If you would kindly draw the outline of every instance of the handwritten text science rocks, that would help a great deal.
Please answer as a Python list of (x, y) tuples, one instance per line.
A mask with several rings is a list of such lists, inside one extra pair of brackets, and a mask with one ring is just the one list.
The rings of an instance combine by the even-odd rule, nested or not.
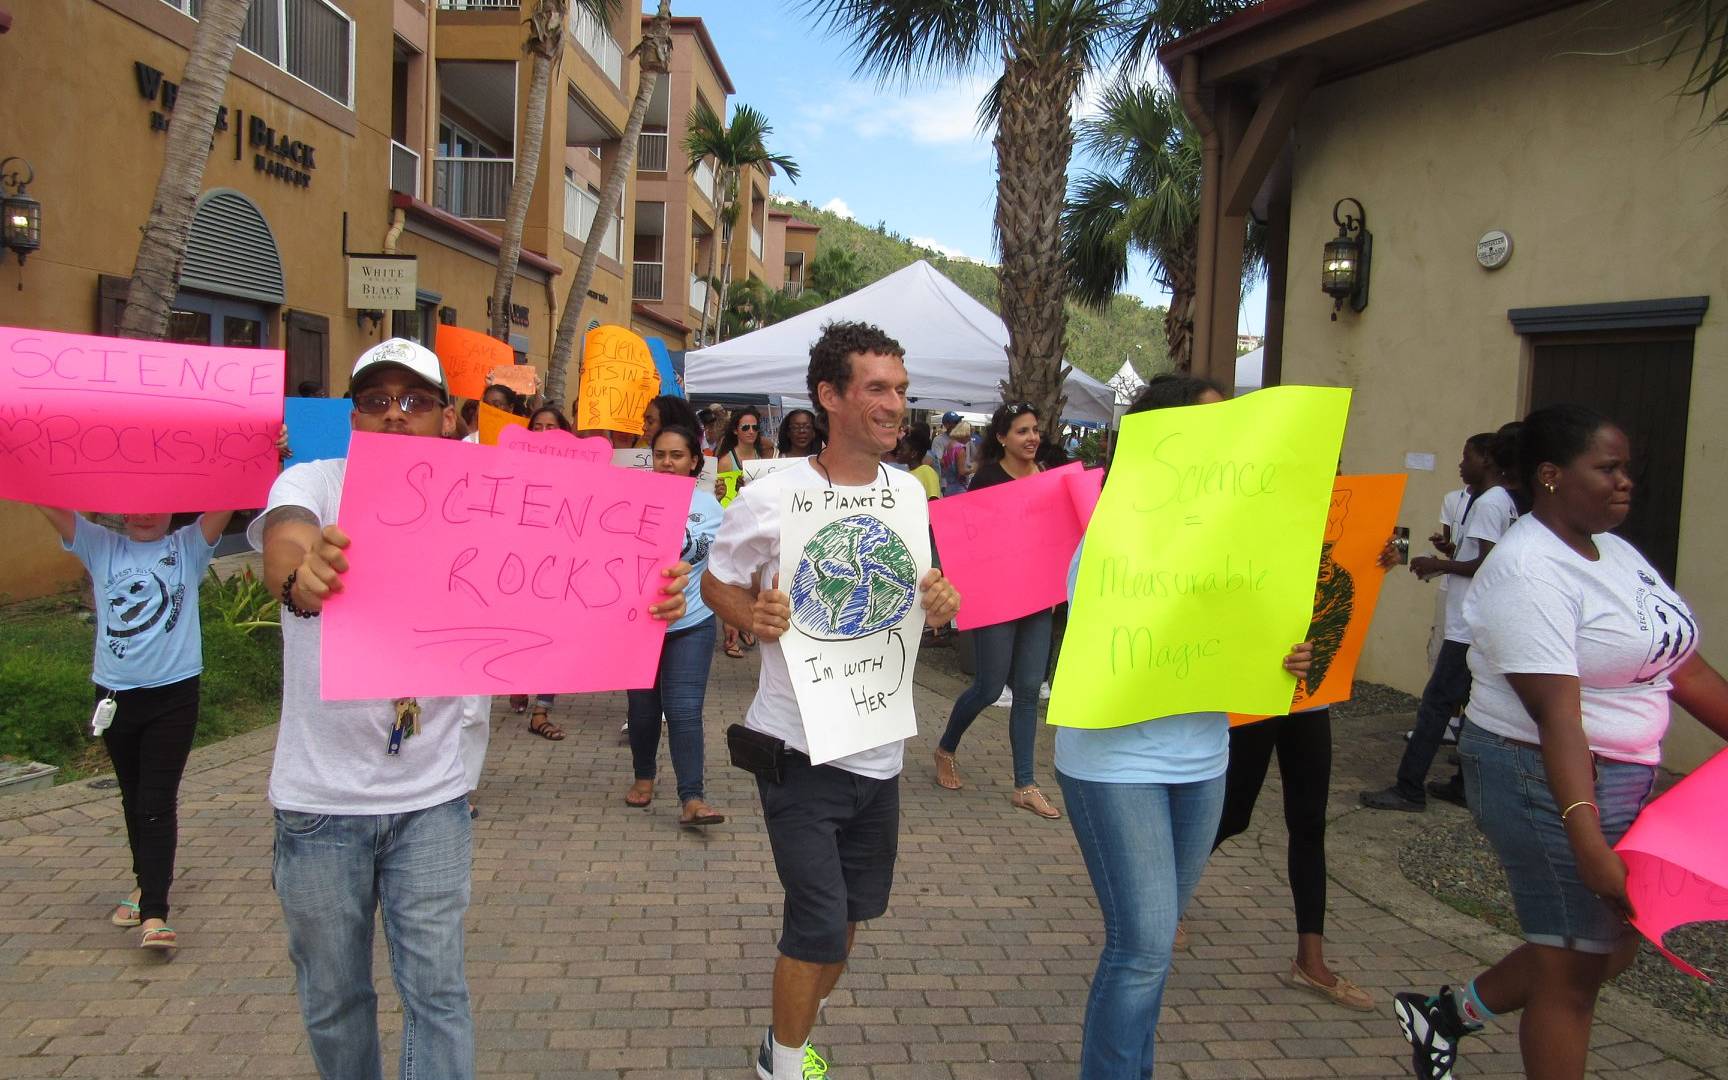
[(1279, 660), (1309, 627), (1321, 546), (1349, 398), (1347, 389), (1278, 386), (1233, 401), (1135, 414), (1125, 419), (1111, 475), (1087, 530), (1075, 584), (1073, 608), (1052, 694), (1049, 722), (1063, 726), (1112, 727), (1193, 711), (1286, 712), (1295, 687)]
[(283, 353), (273, 350), (218, 348), (0, 327), (0, 497), (84, 510), (120, 513), (236, 509), (263, 506), (277, 470), (275, 445), (283, 413)]
[(353, 540), (343, 594), (327, 608), (323, 644), (323, 695), (328, 699), (615, 690), (652, 685), (666, 626), (646, 614), (665, 583), (659, 572), (677, 562), (694, 481), (569, 458), (447, 441), (356, 433), (351, 444), (339, 522)]
[(792, 624), (780, 640), (798, 703), (812, 762), (821, 763), (915, 735), (912, 683), (923, 616), (917, 585), (930, 566), (927, 507), (921, 490), (880, 484), (865, 488), (787, 490), (782, 495), (780, 588), (791, 596)]

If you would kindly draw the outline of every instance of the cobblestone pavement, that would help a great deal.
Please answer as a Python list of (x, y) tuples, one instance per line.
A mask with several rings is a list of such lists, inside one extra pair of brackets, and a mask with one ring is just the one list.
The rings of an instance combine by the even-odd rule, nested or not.
[[(480, 1075), (491, 1078), (749, 1077), (748, 1057), (766, 1022), (780, 897), (749, 778), (724, 764), (721, 730), (741, 714), (754, 688), (755, 661), (717, 657), (708, 708), (709, 797), (731, 820), (704, 833), (679, 830), (664, 749), (661, 794), (646, 813), (621, 802), (630, 777), (621, 694), (563, 699), (554, 716), (571, 734), (560, 744), (533, 738), (500, 701), (480, 802), (467, 959), (477, 1021)], [(200, 750), (184, 783), (174, 922), (185, 944), (172, 964), (144, 954), (105, 915), (128, 886), (123, 826), (115, 793), (81, 783), (0, 803), (0, 1076), (301, 1077), (311, 1074), (269, 870), (269, 818), (264, 796), (273, 730)], [(814, 1037), (840, 1078), (967, 1080), (1075, 1077), (1082, 1008), (1102, 935), (1096, 907), (1067, 822), (1046, 822), (1011, 807), (1004, 710), (989, 710), (969, 735), (960, 759), (969, 787), (951, 794), (934, 786), (929, 756), (935, 733), (960, 685), (940, 650), (920, 667), (918, 701), (924, 734), (908, 746), (899, 872), (891, 913), (861, 932), (856, 956)], [(1279, 984), (1294, 947), (1274, 787), (1267, 793), (1256, 828), (1217, 854), (1190, 913), (1191, 948), (1179, 956), (1160, 1025), (1160, 1078), (1410, 1076), (1389, 1004), (1375, 1015), (1350, 1012)], [(1358, 891), (1333, 886), (1329, 935), (1333, 964), (1379, 995), (1467, 975), (1480, 965), (1444, 926), (1398, 912), (1355, 858), (1371, 844), (1334, 844), (1334, 861), (1356, 860)], [(1695, 1040), (1680, 1061), (1616, 1005), (1597, 1026), (1592, 1077), (1728, 1078), (1728, 1052), (1719, 1041)], [(1354, 789), (1391, 770), (1401, 718), (1340, 722), (1334, 813), (1353, 818)], [(1517, 1076), (1516, 1036), (1507, 1030), (1470, 1043), (1459, 1077)], [(376, 964), (390, 1075), (400, 1023), (380, 936)], [(1041, 734), (1040, 777), (1054, 794), (1047, 732)]]

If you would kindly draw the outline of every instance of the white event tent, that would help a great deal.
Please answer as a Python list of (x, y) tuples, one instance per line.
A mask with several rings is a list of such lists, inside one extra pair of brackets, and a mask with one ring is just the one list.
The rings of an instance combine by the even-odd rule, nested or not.
[[(730, 393), (775, 394), (805, 399), (809, 348), (829, 321), (856, 320), (878, 325), (905, 348), (912, 406), (935, 411), (957, 410), (989, 413), (1001, 399), (1000, 384), (1008, 377), (1007, 330), (1001, 319), (922, 259), (854, 293), (787, 320), (686, 355), (685, 388), (691, 394), (714, 395)], [(1114, 392), (1097, 379), (1075, 369), (1067, 379), (1065, 419), (1109, 423)]]

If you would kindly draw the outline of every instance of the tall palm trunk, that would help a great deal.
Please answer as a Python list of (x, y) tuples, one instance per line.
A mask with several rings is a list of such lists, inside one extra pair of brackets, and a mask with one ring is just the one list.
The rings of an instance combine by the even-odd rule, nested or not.
[(724, 340), (724, 313), (727, 308), (733, 272), (734, 260), (732, 244), (736, 231), (739, 202), (738, 195), (739, 171), (733, 168), (725, 181), (726, 203), (719, 215), (722, 226), (722, 258), (715, 332), (716, 340)]
[(1065, 204), (1068, 166), (1074, 141), (1069, 109), (1077, 91), (1079, 72), (1064, 56), (1047, 57), (1021, 42), (1009, 42), (1000, 89), (1000, 111), (994, 140), (998, 169), (995, 227), (1002, 257), (999, 271), (1001, 312), (1009, 334), (1009, 376), (1005, 389), (1009, 399), (1031, 402), (1037, 409), (1046, 439), (1058, 436), (1064, 398), (1062, 388), (1069, 369), (1064, 366), (1066, 272), (1062, 249), (1061, 215)]
[[(565, 402), (565, 391), (585, 300), (591, 284), (606, 226), (619, 206), (627, 177), (633, 169), (646, 112), (661, 78), (668, 72), (672, 48), (670, 28), (670, 0), (660, 0), (658, 8), (634, 53), (640, 66), (638, 88), (620, 145), (599, 200), (599, 205), (585, 241), (577, 272), (567, 293), (549, 363), (546, 394), (550, 402)], [(579, 385), (580, 363), (574, 371)]]
[(709, 325), (709, 310), (713, 308), (716, 325), (716, 331), (721, 312), (717, 302), (719, 291), (721, 232), (723, 207), (719, 193), (718, 174), (716, 182), (708, 193), (710, 204), (715, 208), (715, 230), (711, 233), (707, 280), (710, 294), (706, 295), (699, 328), (698, 343), (704, 346), (712, 343), (708, 335)]
[(1175, 371), (1186, 374), (1192, 371), (1194, 336), (1194, 319), (1197, 294), (1197, 238), (1191, 229), (1190, 238), (1195, 240), (1179, 251), (1164, 251), (1157, 257), (1163, 280), (1172, 292), (1164, 320), (1168, 355)]
[(537, 0), (529, 25), (528, 51), (532, 54), (532, 72), (521, 144), (516, 149), (513, 180), (505, 218), (493, 291), (490, 333), (501, 340), (509, 340), (511, 295), (520, 256), (524, 228), (541, 161), (551, 76), (567, 40), (567, 0)]
[(148, 218), (144, 224), (117, 334), (125, 338), (161, 339), (165, 336), (212, 142), (212, 135), (250, 0), (205, 0), (181, 81), (166, 141), (164, 159)]

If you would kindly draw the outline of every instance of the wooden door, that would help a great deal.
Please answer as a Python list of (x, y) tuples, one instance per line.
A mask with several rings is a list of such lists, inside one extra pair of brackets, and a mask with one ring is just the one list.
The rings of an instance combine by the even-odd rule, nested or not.
[(1686, 450), (1693, 340), (1691, 331), (1591, 340), (1535, 339), (1531, 394), (1531, 409), (1564, 402), (1586, 406), (1612, 419), (1626, 431), (1631, 445), (1634, 488), (1632, 511), (1618, 533), (1634, 544), (1670, 583), (1675, 579)]

